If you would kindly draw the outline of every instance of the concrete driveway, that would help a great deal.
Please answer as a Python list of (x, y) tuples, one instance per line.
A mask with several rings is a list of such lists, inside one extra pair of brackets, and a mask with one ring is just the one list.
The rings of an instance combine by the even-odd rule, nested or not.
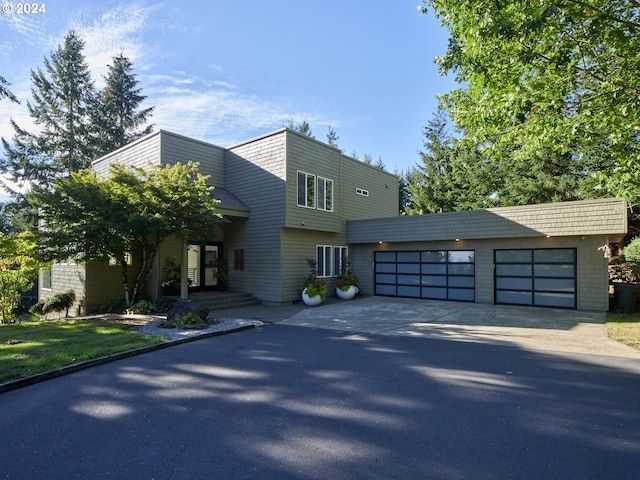
[(640, 358), (640, 351), (607, 338), (604, 313), (585, 312), (569, 310), (480, 304), (383, 297), (358, 297), (350, 301), (331, 300), (321, 306), (303, 308), (285, 319), (277, 320), (280, 324), (397, 336), (406, 336), (517, 346), (525, 349), (634, 358)]

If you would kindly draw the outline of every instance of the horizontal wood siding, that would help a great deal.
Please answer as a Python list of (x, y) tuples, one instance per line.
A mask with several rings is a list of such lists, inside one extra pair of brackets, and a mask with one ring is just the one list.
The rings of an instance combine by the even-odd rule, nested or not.
[[(225, 154), (225, 187), (251, 209), (250, 217), (246, 219), (235, 219), (225, 227), (225, 249), (230, 272), (229, 289), (251, 293), (260, 300), (270, 302), (279, 302), (281, 298), (280, 231), (284, 225), (285, 209), (285, 143), (284, 134), (276, 133), (230, 147)], [(233, 271), (232, 263), (234, 249), (244, 249), (244, 270)]]
[(161, 161), (161, 131), (158, 131), (142, 138), (94, 161), (92, 167), (98, 176), (103, 178), (109, 175), (110, 165), (114, 163), (130, 166), (136, 168), (147, 168), (151, 165), (159, 165)]
[[(344, 236), (339, 235), (328, 232), (309, 232), (298, 229), (283, 229), (282, 234), (282, 301), (287, 302), (300, 300), (299, 288), (303, 280), (310, 272), (306, 261), (307, 257), (315, 260), (317, 245), (345, 246)], [(335, 278), (325, 278), (327, 285), (327, 296), (335, 296)]]
[[(87, 271), (86, 294), (86, 305), (87, 313), (93, 313), (99, 310), (102, 305), (114, 305), (123, 304), (125, 299), (124, 292), (124, 287), (121, 268), (119, 265), (109, 265), (105, 262), (89, 262), (86, 266)], [(129, 268), (129, 275), (134, 275), (133, 268)], [(146, 296), (143, 291), (143, 298)]]
[[(341, 230), (340, 211), (340, 190), (341, 186), (340, 171), (340, 152), (335, 148), (317, 141), (306, 136), (287, 130), (285, 134), (287, 139), (287, 154), (286, 158), (287, 174), (286, 206), (287, 204), (286, 226), (293, 228), (302, 228), (306, 230), (337, 232)], [(298, 184), (297, 177), (298, 171), (317, 176), (316, 180), (320, 177), (332, 180), (334, 192), (334, 208), (332, 212), (317, 209), (318, 200), (316, 198), (316, 208), (301, 207), (297, 205)]]
[(224, 187), (224, 148), (168, 132), (162, 132), (161, 140), (162, 162), (166, 164), (173, 164), (180, 163), (185, 164), (191, 161), (198, 162), (200, 171), (204, 175), (211, 176), (207, 184)]
[(441, 213), (369, 220), (353, 221), (348, 223), (348, 237), (350, 242), (365, 243), (376, 241), (393, 242), (445, 240), (453, 239), (510, 238), (519, 238), (549, 236), (594, 235), (606, 234), (621, 238), (627, 231), (626, 203), (621, 199), (603, 199), (599, 200), (582, 201), (480, 210)]
[[(350, 157), (341, 155), (340, 196), (341, 215), (344, 219), (353, 220), (399, 216), (399, 201), (398, 176), (365, 164)], [(356, 193), (356, 189), (366, 190), (367, 196)]]

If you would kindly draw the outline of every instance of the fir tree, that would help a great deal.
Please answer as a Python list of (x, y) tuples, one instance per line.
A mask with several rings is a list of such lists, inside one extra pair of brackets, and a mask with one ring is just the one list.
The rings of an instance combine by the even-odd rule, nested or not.
[(139, 105), (147, 98), (140, 94), (140, 90), (137, 86), (139, 82), (133, 73), (133, 66), (128, 58), (121, 54), (113, 58), (113, 64), (108, 66), (109, 70), (108, 74), (105, 78), (106, 86), (97, 97), (92, 112), (94, 117), (93, 126), (95, 130), (98, 146), (96, 157), (109, 153), (151, 132), (154, 126), (150, 125), (139, 131), (139, 127), (144, 125), (152, 114), (154, 107), (138, 110)]
[(8, 98), (11, 101), (16, 103), (20, 103), (16, 96), (7, 88), (10, 84), (4, 77), (0, 76), (0, 100), (4, 98)]
[(0, 160), (0, 173), (8, 173), (12, 181), (19, 183), (34, 182), (45, 185), (49, 184), (57, 177), (89, 166), (95, 150), (90, 134), (89, 107), (93, 101), (94, 89), (88, 66), (83, 55), (84, 41), (72, 30), (67, 35), (63, 44), (44, 61), (44, 69), (38, 69), (31, 72), (33, 102), (27, 102), (27, 108), (32, 119), (42, 130), (37, 134), (32, 134), (21, 128), (11, 119), (11, 124), (14, 129), (13, 146), (3, 138), (2, 141), (8, 158)]

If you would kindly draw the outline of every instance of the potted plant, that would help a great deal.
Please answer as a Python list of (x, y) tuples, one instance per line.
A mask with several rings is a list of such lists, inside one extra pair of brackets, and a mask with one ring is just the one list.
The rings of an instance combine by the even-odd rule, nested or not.
[(165, 268), (166, 280), (161, 282), (161, 286), (163, 289), (163, 295), (170, 296), (178, 295), (180, 293), (181, 275), (181, 265), (177, 261), (176, 257), (167, 257)]
[(301, 296), (304, 303), (309, 306), (316, 306), (321, 304), (326, 298), (326, 284), (325, 280), (317, 278), (317, 274), (316, 261), (313, 259), (307, 259), (307, 263), (311, 272), (305, 277), (301, 286), (300, 287)]
[(336, 286), (336, 295), (341, 299), (347, 300), (352, 298), (358, 293), (358, 289), (357, 284), (359, 281), (359, 277), (347, 269), (337, 277)]
[(637, 309), (637, 303), (640, 292), (638, 284), (640, 280), (640, 237), (636, 237), (623, 249), (623, 254), (625, 262), (623, 270), (627, 270), (627, 276), (631, 282), (614, 283), (614, 311), (624, 313), (634, 313)]
[(218, 258), (215, 262), (213, 272), (213, 278), (218, 280), (219, 290), (226, 290), (228, 284), (228, 280), (229, 280), (226, 267), (226, 263), (224, 259)]

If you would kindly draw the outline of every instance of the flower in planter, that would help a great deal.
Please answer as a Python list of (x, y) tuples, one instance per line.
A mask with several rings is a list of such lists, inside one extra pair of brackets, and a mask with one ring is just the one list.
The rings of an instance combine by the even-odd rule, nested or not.
[(313, 297), (319, 295), (323, 302), (326, 298), (326, 284), (325, 280), (317, 278), (317, 274), (316, 261), (313, 259), (307, 259), (307, 263), (310, 269), (310, 273), (304, 279), (302, 284), (299, 289), (301, 293), (306, 289), (306, 293), (309, 297)]
[(359, 281), (359, 279), (357, 275), (349, 271), (345, 271), (347, 272), (338, 275), (336, 282), (336, 288), (346, 291), (352, 286), (356, 286)]

